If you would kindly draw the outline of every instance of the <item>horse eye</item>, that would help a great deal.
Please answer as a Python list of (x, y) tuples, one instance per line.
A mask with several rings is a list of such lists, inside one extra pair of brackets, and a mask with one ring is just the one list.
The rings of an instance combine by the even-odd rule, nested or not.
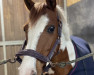
[(47, 32), (49, 33), (53, 33), (55, 28), (53, 25), (49, 27), (48, 26)]

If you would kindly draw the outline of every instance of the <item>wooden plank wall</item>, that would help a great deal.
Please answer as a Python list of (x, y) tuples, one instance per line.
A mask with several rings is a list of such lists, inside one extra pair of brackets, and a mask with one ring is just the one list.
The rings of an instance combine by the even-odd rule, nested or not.
[[(18, 75), (18, 68), (20, 64), (18, 62), (14, 64), (12, 64), (8, 63), (7, 70), (8, 68), (8, 75)], [(7, 46), (6, 50), (7, 48), (7, 58), (11, 58), (14, 57), (15, 54), (19, 51), (20, 47), (21, 46)]]
[[(0, 41), (2, 40), (2, 34), (1, 34), (1, 15), (0, 15)], [(1, 13), (0, 13), (1, 14)]]
[[(3, 56), (4, 58), (3, 53), (3, 49), (4, 48), (0, 47), (0, 60), (4, 59)], [(4, 75), (4, 65), (1, 65), (0, 68), (0, 75)]]
[(0, 42), (2, 40), (1, 29), (1, 25), (0, 28)]
[(24, 23), (28, 20), (28, 13), (25, 8), (24, 5), (24, 4), (23, 0), (3, 0), (4, 15), (4, 19), (5, 29), (5, 37), (6, 41), (19, 40), (25, 39), (24, 38), (23, 27)]
[[(8, 41), (9, 41), (24, 40), (25, 38), (24, 32), (23, 29), (23, 25), (28, 21), (28, 17), (29, 13), (25, 7), (24, 2), (24, 0), (2, 0), (3, 2), (4, 17), (4, 21), (5, 33), (5, 40)], [(6, 75), (18, 75), (18, 66), (21, 64), (17, 63), (13, 64), (8, 63), (7, 66), (7, 70), (8, 74)], [(16, 53), (17, 53), (20, 48), (20, 46), (6, 46), (7, 58), (8, 60), (8, 58), (12, 58), (15, 54)], [(4, 66), (0, 66), (0, 75), (5, 75), (4, 72)], [(0, 49), (0, 60), (3, 59), (4, 55), (3, 57), (3, 50), (1, 46)], [(61, 6), (63, 7), (64, 3), (63, 5), (63, 0), (57, 0), (57, 3)], [(1, 30), (1, 25), (0, 26), (0, 41), (2, 41)], [(39, 1), (41, 1), (42, 2), (46, 0), (32, 0), (36, 2)], [(1, 19), (1, 15), (0, 17)], [(0, 23), (1, 24), (1, 22)]]

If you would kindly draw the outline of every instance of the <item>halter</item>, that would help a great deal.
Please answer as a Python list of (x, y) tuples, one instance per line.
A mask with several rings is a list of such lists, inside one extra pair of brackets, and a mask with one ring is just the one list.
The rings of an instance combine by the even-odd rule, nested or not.
[(48, 55), (49, 56), (45, 56), (34, 50), (30, 49), (25, 49), (25, 47), (27, 43), (26, 39), (21, 49), (16, 55), (17, 59), (16, 59), (20, 64), (22, 62), (22, 58), (21, 60), (20, 56), (30, 56), (36, 58), (36, 59), (45, 63), (49, 65), (47, 65), (45, 66), (43, 72), (44, 74), (44, 72), (48, 72), (49, 68), (51, 68), (51, 63), (50, 65), (51, 61), (52, 57), (53, 57), (54, 53), (55, 52), (57, 47), (60, 43), (61, 34), (62, 30), (62, 23), (59, 18), (60, 17), (57, 17), (58, 25), (58, 36), (51, 50)]

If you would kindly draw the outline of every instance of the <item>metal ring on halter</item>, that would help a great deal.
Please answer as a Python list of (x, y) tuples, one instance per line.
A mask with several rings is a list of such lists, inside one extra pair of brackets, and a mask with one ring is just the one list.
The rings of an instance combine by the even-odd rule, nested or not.
[(14, 59), (10, 59), (9, 61), (10, 63), (14, 63), (18, 60), (15, 59), (18, 57), (14, 57)]

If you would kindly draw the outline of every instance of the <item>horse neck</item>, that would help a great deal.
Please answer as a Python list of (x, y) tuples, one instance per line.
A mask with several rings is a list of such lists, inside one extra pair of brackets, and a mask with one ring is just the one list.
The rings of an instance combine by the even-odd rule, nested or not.
[[(65, 50), (61, 50), (61, 48), (59, 52), (58, 49), (59, 51), (59, 45), (58, 47), (55, 54), (54, 55), (52, 59), (52, 62), (56, 63), (57, 62), (66, 62), (70, 60), (69, 57), (68, 49), (66, 47)], [(57, 66), (54, 68), (52, 68), (54, 71), (56, 75), (58, 75), (58, 73), (61, 75), (68, 75), (71, 70), (72, 70), (73, 66), (74, 65), (67, 65), (63, 68), (61, 68)], [(71, 52), (71, 49), (70, 50)], [(57, 53), (58, 52), (60, 53)]]

